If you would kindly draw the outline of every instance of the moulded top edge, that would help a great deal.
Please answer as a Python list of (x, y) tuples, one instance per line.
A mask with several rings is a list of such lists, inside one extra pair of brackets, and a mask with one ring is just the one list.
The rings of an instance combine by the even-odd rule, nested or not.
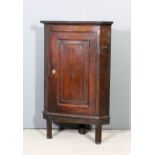
[(104, 24), (109, 25), (113, 24), (113, 21), (40, 21), (40, 23), (47, 24), (55, 24), (70, 25), (106, 25)]

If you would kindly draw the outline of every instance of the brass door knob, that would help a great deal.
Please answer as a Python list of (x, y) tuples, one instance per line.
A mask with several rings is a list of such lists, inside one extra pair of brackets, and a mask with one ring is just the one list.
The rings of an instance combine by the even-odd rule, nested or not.
[(56, 70), (54, 68), (51, 72), (53, 73), (51, 74), (55, 74), (56, 72)]

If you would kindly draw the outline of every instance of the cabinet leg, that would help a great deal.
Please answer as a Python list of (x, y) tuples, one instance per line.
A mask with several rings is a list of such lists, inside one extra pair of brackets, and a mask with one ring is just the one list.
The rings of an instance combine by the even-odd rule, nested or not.
[(86, 133), (85, 126), (84, 124), (79, 124), (79, 133), (81, 134), (85, 134)]
[(97, 123), (96, 125), (95, 134), (95, 142), (96, 144), (100, 144), (101, 143), (102, 133), (102, 124), (101, 123)]
[(52, 124), (51, 120), (47, 119), (47, 138), (50, 139), (52, 138)]

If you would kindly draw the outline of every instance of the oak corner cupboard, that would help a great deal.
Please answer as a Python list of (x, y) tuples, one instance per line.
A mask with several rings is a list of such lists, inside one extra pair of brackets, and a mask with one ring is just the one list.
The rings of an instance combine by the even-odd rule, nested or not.
[(79, 124), (79, 132), (84, 135), (85, 131), (84, 124), (95, 124), (95, 141), (97, 144), (101, 143), (102, 128), (102, 124), (109, 124), (110, 122), (109, 110), (110, 82), (110, 67), (111, 33), (111, 26), (113, 22), (109, 21), (41, 21), (44, 25), (44, 47), (45, 45), (44, 54), (44, 107), (43, 116), (47, 121), (47, 138), (52, 138), (52, 121), (57, 122), (74, 123)]

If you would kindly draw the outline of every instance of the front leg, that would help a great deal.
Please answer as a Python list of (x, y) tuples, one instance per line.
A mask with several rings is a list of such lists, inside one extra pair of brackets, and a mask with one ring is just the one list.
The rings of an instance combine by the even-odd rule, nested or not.
[(95, 133), (95, 142), (96, 144), (100, 144), (101, 143), (102, 133), (102, 124), (100, 123), (98, 123), (94, 126), (96, 126)]
[(52, 121), (49, 119), (47, 119), (47, 138), (50, 139), (52, 138)]

